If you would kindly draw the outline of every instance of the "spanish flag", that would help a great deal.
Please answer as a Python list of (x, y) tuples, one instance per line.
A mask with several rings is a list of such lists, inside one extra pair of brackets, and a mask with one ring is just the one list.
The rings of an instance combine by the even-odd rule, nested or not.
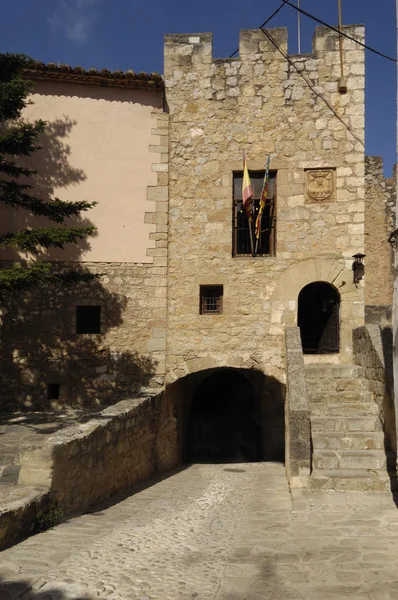
[(246, 160), (246, 156), (244, 151), (243, 156), (243, 171), (242, 192), (242, 196), (243, 206), (250, 220), (252, 219), (250, 208), (250, 201), (253, 196), (253, 192), (248, 170)]
[(260, 206), (255, 225), (255, 236), (258, 241), (260, 237), (262, 216), (265, 207), (268, 193), (269, 170), (270, 160), (270, 156), (269, 154), (266, 164), (265, 168), (265, 172), (262, 190), (260, 200)]

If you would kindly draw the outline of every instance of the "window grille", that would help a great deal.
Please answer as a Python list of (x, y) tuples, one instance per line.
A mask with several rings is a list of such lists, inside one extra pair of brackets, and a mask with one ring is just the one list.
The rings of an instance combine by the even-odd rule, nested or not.
[(101, 306), (82, 305), (84, 306), (76, 306), (76, 334), (97, 334), (101, 333)]
[(200, 286), (200, 314), (222, 314), (223, 286), (216, 285), (214, 286)]
[(234, 173), (233, 178), (233, 256), (253, 256), (250, 240), (250, 235), (249, 228), (251, 229), (255, 253), (255, 256), (275, 256), (276, 248), (276, 172), (270, 172), (269, 175), (267, 201), (262, 215), (261, 222), (260, 235), (256, 249), (255, 225), (260, 206), (260, 200), (264, 177), (264, 171), (249, 171), (254, 196), (251, 202), (252, 222), (250, 223), (242, 202), (242, 186), (243, 172), (238, 172)]

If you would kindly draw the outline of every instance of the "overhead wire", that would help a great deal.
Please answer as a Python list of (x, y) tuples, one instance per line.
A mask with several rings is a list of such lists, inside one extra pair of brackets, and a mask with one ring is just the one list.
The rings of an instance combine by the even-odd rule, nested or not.
[(270, 33), (265, 29), (260, 29), (263, 33), (268, 39), (272, 44), (280, 53), (291, 66), (303, 79), (315, 95), (323, 101), (331, 111), (335, 117), (339, 120), (356, 141), (358, 141), (364, 147), (364, 141), (359, 137), (352, 131), (350, 127), (344, 120), (336, 111), (326, 98), (320, 93), (306, 75), (301, 71), (298, 68), (288, 55), (279, 45), (274, 39)]
[[(260, 29), (261, 29), (265, 27), (279, 12), (284, 6), (285, 5), (283, 1), (280, 6), (257, 28)], [(229, 58), (233, 58), (239, 51), (239, 48), (237, 48), (229, 57)]]
[(326, 27), (344, 37), (354, 42), (360, 46), (384, 58), (396, 63), (397, 59), (389, 56), (371, 47), (357, 39), (351, 36), (343, 31), (342, 32), (337, 28), (329, 24), (315, 16), (292, 3), (288, 0), (281, 0), (285, 6), (287, 5), (304, 15), (318, 23)]

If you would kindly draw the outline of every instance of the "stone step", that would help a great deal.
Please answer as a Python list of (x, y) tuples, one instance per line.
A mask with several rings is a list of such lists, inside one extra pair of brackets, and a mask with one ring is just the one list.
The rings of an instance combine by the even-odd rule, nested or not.
[(371, 391), (367, 380), (363, 378), (350, 379), (344, 378), (337, 378), (335, 379), (332, 378), (328, 379), (306, 379), (308, 393), (315, 392), (319, 393), (322, 392), (328, 392), (332, 393), (336, 392), (357, 391), (357, 390), (364, 391)]
[(1, 452), (1, 449), (0, 452), (0, 466), (5, 466), (10, 465), (17, 461), (18, 458), (19, 460), (19, 452), (14, 451), (6, 453), (7, 452)]
[(370, 471), (355, 469), (351, 470), (324, 470), (320, 471), (314, 470), (311, 475), (310, 480), (310, 487), (313, 489), (336, 490), (345, 491), (349, 490), (360, 491), (390, 491), (393, 486), (386, 471)]
[(380, 414), (379, 406), (375, 402), (370, 403), (359, 402), (355, 403), (350, 403), (331, 404), (327, 403), (321, 404), (322, 403), (312, 404), (310, 408), (311, 415), (318, 416), (333, 416), (337, 417), (350, 416), (354, 417), (369, 416), (375, 416)]
[(384, 450), (384, 434), (381, 432), (368, 433), (364, 432), (336, 433), (312, 433), (312, 441), (314, 450)]
[(318, 391), (308, 391), (308, 397), (311, 404), (322, 403), (338, 404), (341, 403), (366, 402), (374, 402), (374, 397), (373, 393), (367, 390), (352, 390), (335, 392), (322, 391), (316, 390)]
[(332, 365), (320, 364), (318, 365), (315, 364), (311, 365), (306, 365), (305, 368), (306, 377), (309, 379), (316, 379), (345, 378), (347, 379), (363, 377), (365, 376), (365, 370), (363, 367), (356, 365)]
[(387, 468), (387, 460), (386, 453), (382, 450), (315, 450), (313, 453), (312, 462), (314, 469), (321, 470), (344, 470), (348, 469), (363, 470), (381, 470)]
[(2, 470), (0, 478), (0, 484), (4, 484), (5, 483), (7, 484), (12, 483), (16, 485), (17, 485), (18, 481), (19, 472), (21, 467), (18, 465), (9, 465)]
[(313, 432), (320, 432), (324, 433), (333, 432), (337, 433), (354, 432), (373, 432), (382, 431), (382, 424), (378, 416), (360, 417), (351, 417), (311, 416), (311, 428)]

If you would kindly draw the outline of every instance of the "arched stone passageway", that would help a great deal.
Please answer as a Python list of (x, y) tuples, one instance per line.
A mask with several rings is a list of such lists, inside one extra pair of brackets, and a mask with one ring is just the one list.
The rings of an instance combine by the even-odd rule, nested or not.
[(336, 288), (328, 283), (316, 281), (307, 285), (300, 291), (298, 298), (298, 325), (300, 329), (302, 345), (304, 354), (323, 354), (338, 353), (340, 348), (340, 296)]
[(263, 457), (261, 438), (261, 428), (259, 424), (254, 390), (250, 382), (242, 375), (237, 372), (228, 370), (220, 370), (205, 378), (195, 391), (189, 414), (188, 424), (187, 461), (210, 461), (219, 462), (260, 461)]
[(168, 386), (167, 393), (173, 404), (178, 424), (179, 449), (181, 462), (223, 462), (284, 461), (284, 441), (285, 437), (284, 418), (284, 404), (285, 386), (272, 377), (266, 377), (262, 372), (249, 369), (227, 368), (215, 368), (191, 374)]

